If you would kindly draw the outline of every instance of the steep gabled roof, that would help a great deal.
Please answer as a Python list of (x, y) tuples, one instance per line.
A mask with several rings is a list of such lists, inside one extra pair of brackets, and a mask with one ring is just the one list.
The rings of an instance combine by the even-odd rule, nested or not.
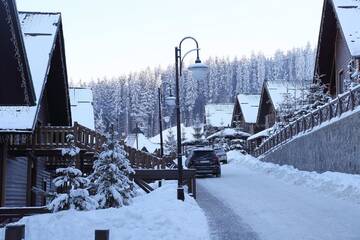
[(16, 5), (14, 0), (0, 0), (0, 30), (1, 34), (0, 41), (0, 77), (1, 81), (0, 94), (0, 106), (35, 105), (36, 97), (33, 87), (32, 80), (29, 68), (22, 34), (17, 11)]
[(233, 108), (233, 104), (209, 104), (205, 105), (205, 112), (206, 124), (215, 127), (223, 127), (230, 126), (231, 124)]
[(359, 24), (360, 18), (360, 2), (357, 0), (324, 0), (317, 48), (315, 69), (314, 71), (316, 74), (323, 75), (322, 79), (323, 83), (330, 83), (330, 77), (333, 73), (332, 72), (335, 55), (335, 50), (334, 52), (337, 37), (338, 29), (341, 35), (341, 37), (345, 39), (347, 49), (352, 57), (356, 58), (360, 57), (360, 28)]
[(237, 96), (237, 100), (241, 109), (241, 111), (243, 115), (244, 121), (247, 123), (256, 123), (260, 101), (260, 95), (252, 95), (244, 94), (240, 94), (238, 95)]
[(278, 81), (267, 81), (265, 85), (266, 90), (269, 94), (271, 101), (274, 106), (275, 110), (276, 108), (277, 110), (284, 101), (287, 94), (294, 98), (298, 98), (307, 91), (305, 87), (301, 86), (300, 84), (296, 84), (292, 82)]
[[(19, 20), (22, 31), (22, 37), (24, 44), (32, 80), (32, 82), (36, 100), (33, 106), (4, 106), (0, 107), (0, 132), (10, 132), (17, 131), (28, 132), (34, 129), (39, 111), (42, 98), (48, 77), (54, 49), (56, 43), (59, 38), (61, 22), (61, 15), (58, 13), (47, 13), (19, 12)], [(67, 74), (65, 69), (63, 74)], [(67, 88), (67, 83), (65, 85)]]
[(353, 57), (360, 57), (360, 24), (359, 26), (360, 18), (360, 2), (357, 0), (332, 0), (333, 5), (338, 21), (339, 26), (345, 39), (350, 52)]
[(75, 121), (88, 128), (95, 130), (94, 117), (93, 101), (93, 97), (92, 90), (89, 88), (70, 88), (69, 91), (70, 99), (71, 103), (71, 107), (72, 119), (74, 123)]

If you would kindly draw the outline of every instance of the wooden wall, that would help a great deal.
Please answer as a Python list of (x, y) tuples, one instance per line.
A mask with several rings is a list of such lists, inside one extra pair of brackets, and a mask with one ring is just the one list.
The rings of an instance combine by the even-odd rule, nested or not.
[(5, 206), (10, 207), (20, 207), (27, 206), (27, 171), (28, 165), (26, 157), (22, 157), (10, 158), (10, 156), (7, 160), (7, 173), (5, 187), (6, 194), (5, 195)]

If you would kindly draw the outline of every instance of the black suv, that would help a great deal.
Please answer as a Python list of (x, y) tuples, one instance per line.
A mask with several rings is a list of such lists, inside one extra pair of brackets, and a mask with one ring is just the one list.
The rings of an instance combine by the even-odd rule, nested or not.
[(220, 177), (221, 175), (221, 171), (220, 162), (219, 158), (213, 149), (194, 149), (191, 154), (187, 158), (185, 163), (187, 168), (192, 168), (196, 170), (196, 175), (198, 176), (211, 175), (215, 175), (216, 177)]

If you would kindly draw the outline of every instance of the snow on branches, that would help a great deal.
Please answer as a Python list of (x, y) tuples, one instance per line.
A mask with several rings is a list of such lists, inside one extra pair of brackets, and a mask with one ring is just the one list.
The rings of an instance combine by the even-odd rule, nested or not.
[(97, 157), (93, 166), (94, 171), (89, 177), (94, 184), (96, 191), (95, 198), (99, 204), (100, 209), (101, 208), (120, 207), (124, 205), (129, 205), (131, 202), (131, 198), (135, 196), (136, 194), (133, 181), (129, 179), (130, 175), (135, 171), (131, 168), (130, 163), (126, 156), (127, 155), (122, 146), (116, 141), (110, 140), (108, 144), (104, 144), (102, 152)]
[(167, 138), (165, 141), (165, 147), (164, 145), (167, 154), (172, 155), (170, 154), (176, 153), (176, 141), (175, 136), (172, 130), (172, 128), (171, 127), (168, 131)]
[(55, 212), (63, 210), (71, 209), (82, 210), (92, 210), (97, 208), (98, 206), (97, 202), (89, 195), (87, 188), (89, 184), (89, 180), (81, 175), (83, 175), (81, 171), (75, 167), (75, 158), (78, 154), (80, 150), (75, 145), (75, 140), (73, 135), (69, 134), (66, 138), (68, 144), (67, 148), (62, 149), (62, 155), (67, 159), (69, 163), (68, 167), (64, 168), (60, 168), (56, 169), (57, 177), (53, 181), (56, 189), (56, 193), (54, 193), (54, 197), (51, 201), (48, 206), (49, 209)]

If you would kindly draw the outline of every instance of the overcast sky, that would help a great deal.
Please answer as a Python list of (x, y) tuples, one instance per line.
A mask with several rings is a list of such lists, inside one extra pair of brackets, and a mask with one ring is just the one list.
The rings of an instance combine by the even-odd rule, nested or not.
[[(201, 58), (206, 58), (210, 56), (226, 56), (230, 57), (248, 55), (253, 51), (260, 51), (269, 56), (274, 53), (276, 49), (287, 49), (304, 46), (308, 42), (316, 46), (318, 34), (323, 0), (180, 0), (31, 0), (17, 0), (18, 9), (26, 11), (57, 11), (62, 12), (65, 38), (67, 62), (69, 77), (76, 81), (80, 79), (84, 81), (94, 78), (105, 76), (114, 76), (142, 69), (147, 67), (166, 66), (174, 62), (174, 48), (182, 38), (188, 35), (194, 36), (199, 42), (201, 50)], [(182, 47), (189, 49), (193, 47), (190, 41)]]

